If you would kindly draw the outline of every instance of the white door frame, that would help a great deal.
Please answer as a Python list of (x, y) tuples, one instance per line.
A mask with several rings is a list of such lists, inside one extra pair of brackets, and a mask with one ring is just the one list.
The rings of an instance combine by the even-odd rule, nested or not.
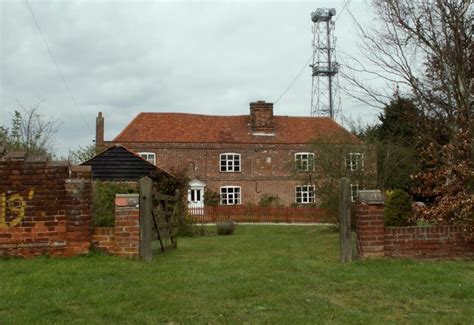
[(196, 179), (194, 179), (189, 182), (188, 193), (188, 208), (203, 208), (204, 206), (204, 192), (206, 185), (206, 184)]

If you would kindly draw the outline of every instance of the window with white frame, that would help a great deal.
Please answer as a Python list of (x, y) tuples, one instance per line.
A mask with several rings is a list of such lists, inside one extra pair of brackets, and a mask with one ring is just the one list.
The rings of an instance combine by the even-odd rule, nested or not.
[(351, 201), (352, 202), (356, 202), (358, 194), (359, 189), (359, 185), (357, 184), (350, 184)]
[(301, 171), (314, 171), (315, 167), (314, 163), (315, 155), (314, 153), (306, 152), (295, 153), (295, 160), (296, 170)]
[(346, 170), (349, 171), (359, 171), (363, 170), (364, 166), (364, 155), (361, 153), (350, 153), (346, 155), (345, 166), (346, 164)]
[(201, 194), (202, 189), (190, 189), (189, 192), (189, 201), (194, 203), (201, 202), (202, 195)]
[(295, 191), (295, 202), (298, 204), (303, 204), (314, 203), (315, 201), (315, 186), (313, 185), (299, 185), (301, 186), (296, 186)]
[(139, 152), (138, 155), (150, 163), (155, 165), (156, 163), (156, 157), (155, 153), (149, 152)]
[(241, 187), (237, 186), (225, 186), (220, 188), (220, 204), (223, 205), (240, 205), (241, 203)]
[(222, 153), (224, 154), (220, 154), (220, 171), (223, 172), (240, 172), (241, 170), (241, 155), (236, 153)]

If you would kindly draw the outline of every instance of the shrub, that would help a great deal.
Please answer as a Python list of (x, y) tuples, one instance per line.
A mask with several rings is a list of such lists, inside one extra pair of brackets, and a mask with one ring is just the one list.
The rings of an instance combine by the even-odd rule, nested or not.
[(235, 229), (235, 222), (231, 220), (226, 220), (228, 221), (219, 222), (216, 224), (217, 232), (218, 235), (229, 235), (233, 233)]
[(138, 187), (136, 183), (126, 182), (102, 182), (98, 181), (93, 183), (92, 204), (92, 225), (98, 227), (110, 227), (114, 226), (115, 216), (115, 194), (123, 194), (138, 193)]
[(275, 195), (263, 194), (258, 204), (261, 207), (282, 207), (281, 200), (278, 195)]
[(195, 236), (198, 232), (197, 227), (194, 220), (192, 216), (186, 213), (184, 213), (181, 218), (178, 219), (177, 230), (177, 235), (180, 237), (191, 237)]
[(173, 196), (175, 195), (177, 190), (183, 197), (183, 203), (187, 197), (189, 180), (184, 170), (175, 170), (173, 167), (169, 172), (174, 176), (170, 178), (168, 174), (160, 173), (155, 173), (151, 175), (153, 181), (153, 185), (154, 189), (160, 193)]
[(412, 206), (412, 200), (411, 196), (404, 191), (400, 189), (396, 189), (389, 195), (387, 201), (386, 205), (384, 209), (384, 214), (385, 224), (388, 226), (408, 226), (412, 224), (412, 217), (413, 213)]
[(315, 208), (319, 207), (327, 209), (326, 208), (326, 207), (317, 203), (297, 203), (293, 202), (295, 203), (291, 203), (290, 207), (295, 208)]
[(194, 217), (186, 212), (186, 210), (184, 207), (184, 202), (181, 201), (177, 203), (180, 204), (179, 209), (179, 217), (175, 219), (177, 219), (176, 228), (177, 226), (177, 237), (182, 237), (209, 236), (210, 234), (207, 227), (202, 224), (201, 225), (197, 224)]
[(220, 194), (211, 190), (206, 189), (205, 193), (204, 194), (204, 205), (207, 206), (216, 206), (218, 205), (220, 200)]

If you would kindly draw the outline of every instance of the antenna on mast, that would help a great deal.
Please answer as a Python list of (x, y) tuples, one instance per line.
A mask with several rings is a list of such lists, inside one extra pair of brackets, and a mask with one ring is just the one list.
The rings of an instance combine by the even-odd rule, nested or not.
[(335, 57), (335, 45), (334, 28), (335, 24), (332, 18), (336, 15), (336, 9), (319, 8), (311, 14), (313, 38), (312, 44), (313, 48), (313, 57), (311, 66), (312, 70), (311, 116), (328, 116), (334, 120), (340, 113), (340, 106), (338, 101), (336, 102), (338, 90), (337, 83), (334, 83), (339, 67)]

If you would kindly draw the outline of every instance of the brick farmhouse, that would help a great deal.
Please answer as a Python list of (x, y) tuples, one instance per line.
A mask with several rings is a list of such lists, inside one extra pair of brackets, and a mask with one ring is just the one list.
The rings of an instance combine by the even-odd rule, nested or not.
[[(274, 116), (272, 103), (259, 101), (250, 103), (250, 115), (232, 116), (225, 116), (173, 113), (139, 113), (113, 141), (104, 141), (104, 118), (100, 112), (96, 121), (96, 143), (99, 148), (106, 148), (119, 144), (131, 150), (150, 162), (165, 170), (172, 172), (185, 171), (190, 180), (188, 198), (190, 207), (202, 207), (205, 190), (219, 193), (221, 205), (257, 204), (263, 196), (275, 196), (286, 206), (297, 204), (313, 204), (318, 202), (315, 187), (303, 179), (298, 173), (314, 169), (314, 159), (319, 159), (311, 144), (320, 141), (328, 141), (334, 145), (351, 144), (357, 149), (341, 158), (345, 161), (345, 167), (350, 172), (363, 168), (366, 148), (360, 140), (330, 118), (322, 117), (306, 117)], [(354, 195), (359, 184), (353, 184)]]

